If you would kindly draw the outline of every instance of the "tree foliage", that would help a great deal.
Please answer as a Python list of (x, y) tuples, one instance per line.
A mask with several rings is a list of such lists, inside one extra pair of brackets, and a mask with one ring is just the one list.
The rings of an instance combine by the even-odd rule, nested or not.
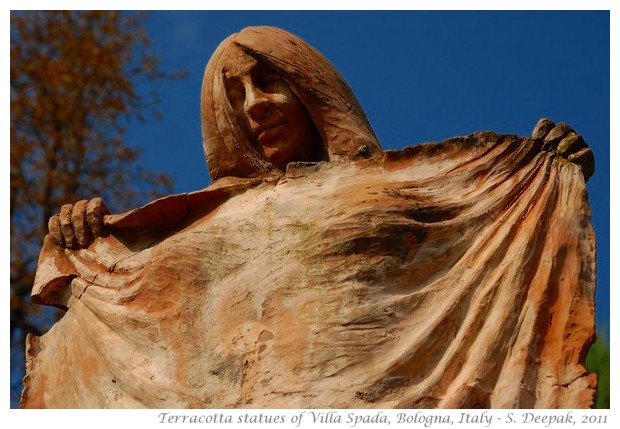
[(597, 385), (596, 408), (609, 409), (610, 407), (610, 350), (609, 346), (604, 339), (604, 336), (599, 333), (596, 341), (591, 348), (586, 362), (586, 366), (589, 372), (595, 372), (598, 378)]
[(41, 334), (56, 316), (31, 305), (29, 300), (39, 250), (47, 229), (48, 218), (64, 204), (101, 195), (114, 209), (125, 209), (136, 204), (136, 196), (147, 197), (169, 192), (172, 184), (166, 176), (143, 170), (137, 164), (138, 151), (124, 142), (125, 125), (132, 120), (143, 120), (152, 113), (156, 100), (152, 95), (141, 95), (135, 86), (143, 80), (174, 76), (159, 71), (157, 59), (149, 50), (149, 41), (144, 26), (145, 14), (109, 11), (29, 11), (11, 13), (11, 69), (10, 188), (11, 363), (12, 399), (20, 393), (21, 383), (15, 386), (16, 373), (23, 372), (23, 354), (25, 335), (29, 333)]

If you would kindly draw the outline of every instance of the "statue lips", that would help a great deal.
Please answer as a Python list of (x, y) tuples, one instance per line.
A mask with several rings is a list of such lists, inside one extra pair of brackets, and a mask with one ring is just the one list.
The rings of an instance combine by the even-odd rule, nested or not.
[(275, 140), (279, 135), (284, 128), (284, 122), (278, 122), (261, 126), (256, 129), (254, 133), (256, 137), (258, 142), (263, 145), (267, 145)]

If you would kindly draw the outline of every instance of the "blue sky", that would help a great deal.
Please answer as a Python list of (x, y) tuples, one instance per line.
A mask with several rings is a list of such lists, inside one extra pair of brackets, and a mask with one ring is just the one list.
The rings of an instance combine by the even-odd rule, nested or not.
[(341, 72), (356, 94), (384, 148), (395, 149), (427, 141), (436, 141), (481, 130), (528, 136), (538, 119), (545, 117), (570, 124), (584, 136), (596, 156), (596, 173), (587, 183), (598, 244), (597, 263), (597, 322), (604, 331), (609, 330), (610, 240), (609, 220), (610, 206), (610, 36), (609, 11), (580, 11), (434, 12), (428, 11), (366, 12), (275, 12), (257, 11), (249, 12), (169, 11), (151, 13), (147, 25), (153, 48), (165, 70), (187, 70), (190, 74), (184, 79), (157, 83), (163, 121), (130, 125), (127, 138), (143, 150), (142, 165), (169, 174), (175, 181), (175, 192), (188, 192), (208, 186), (210, 182), (203, 156), (200, 129), (199, 102), (203, 70), (211, 54), (222, 39), (248, 25), (274, 25), (297, 34), (323, 53)]

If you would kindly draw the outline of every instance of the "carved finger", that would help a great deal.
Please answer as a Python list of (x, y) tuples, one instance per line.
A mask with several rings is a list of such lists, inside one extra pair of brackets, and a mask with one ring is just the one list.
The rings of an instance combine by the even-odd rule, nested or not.
[(74, 250), (78, 248), (78, 244), (76, 238), (71, 221), (71, 218), (73, 206), (72, 204), (66, 204), (61, 207), (61, 210), (59, 215), (60, 229), (62, 236), (63, 236), (66, 247)]
[(95, 237), (99, 237), (104, 235), (104, 224), (103, 220), (105, 215), (110, 213), (108, 208), (101, 198), (95, 198), (88, 202), (86, 210), (86, 219), (94, 236)]
[(587, 147), (587, 145), (581, 136), (577, 133), (571, 132), (558, 143), (557, 152), (565, 157), (582, 149)]
[(542, 118), (544, 119), (539, 120), (532, 132), (531, 139), (542, 139), (554, 128), (555, 124), (554, 122), (546, 118)]
[(54, 215), (49, 218), (48, 225), (49, 234), (51, 238), (53, 243), (61, 247), (65, 247), (64, 239), (63, 238), (60, 227), (60, 221), (58, 215)]
[(558, 143), (568, 134), (575, 131), (570, 126), (564, 123), (558, 123), (549, 133), (544, 139), (544, 143), (550, 143), (553, 147), (557, 147), (557, 143)]
[(586, 181), (594, 174), (595, 168), (595, 162), (593, 153), (589, 147), (586, 147), (573, 154), (568, 157), (568, 161), (578, 164), (581, 166), (583, 176)]
[(88, 202), (87, 200), (81, 200), (73, 205), (71, 216), (71, 221), (78, 245), (81, 247), (87, 247), (92, 240), (92, 235), (88, 224), (86, 220), (86, 210)]

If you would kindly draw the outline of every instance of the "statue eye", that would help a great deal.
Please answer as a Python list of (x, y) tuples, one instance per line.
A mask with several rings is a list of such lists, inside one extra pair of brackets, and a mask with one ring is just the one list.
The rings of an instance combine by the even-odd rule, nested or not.
[(278, 74), (274, 73), (269, 73), (265, 78), (266, 83), (278, 82), (282, 79), (281, 78)]
[(226, 93), (230, 103), (232, 107), (236, 108), (243, 105), (245, 98), (245, 89), (243, 85), (239, 80), (235, 79), (227, 79), (225, 83), (226, 87)]
[(262, 90), (269, 91), (274, 91), (282, 80), (282, 78), (279, 74), (272, 72), (265, 72), (267, 73), (262, 73), (257, 77), (256, 82), (257, 86)]

